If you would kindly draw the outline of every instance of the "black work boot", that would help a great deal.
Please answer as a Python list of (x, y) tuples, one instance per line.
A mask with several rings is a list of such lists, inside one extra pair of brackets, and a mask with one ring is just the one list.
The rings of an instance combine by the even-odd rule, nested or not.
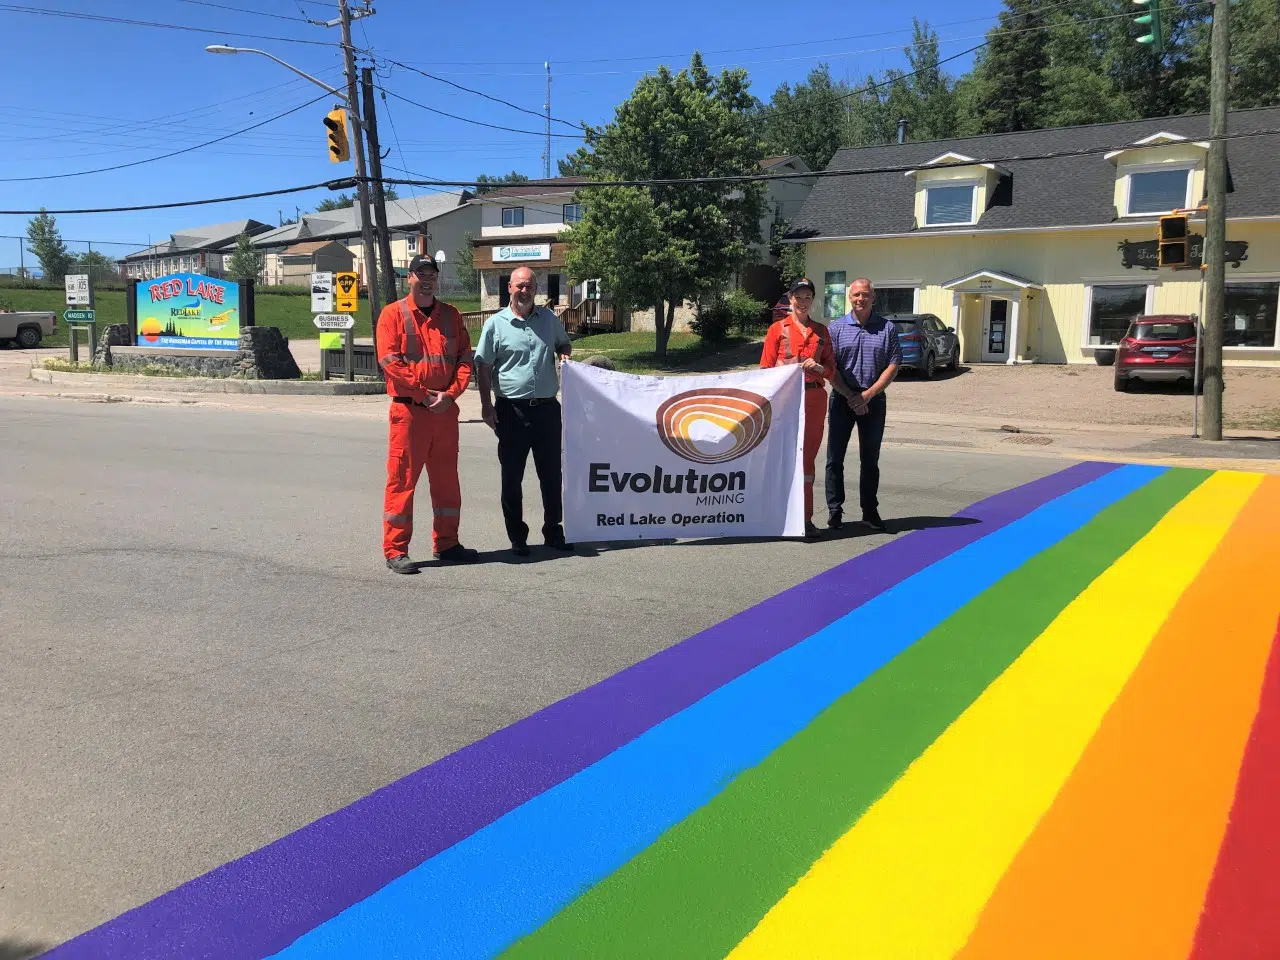
[(387, 559), (386, 564), (389, 569), (396, 573), (409, 575), (418, 573), (418, 565), (406, 555), (402, 554)]
[(437, 560), (444, 563), (470, 563), (476, 561), (479, 555), (477, 550), (465, 547), (459, 543), (443, 551), (433, 553), (433, 557)]

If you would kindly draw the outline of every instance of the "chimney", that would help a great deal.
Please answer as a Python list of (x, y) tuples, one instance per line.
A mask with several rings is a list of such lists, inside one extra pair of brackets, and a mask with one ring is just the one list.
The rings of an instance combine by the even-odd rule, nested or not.
[(907, 119), (901, 119), (898, 121), (897, 132), (897, 140), (898, 144), (904, 143), (907, 124)]

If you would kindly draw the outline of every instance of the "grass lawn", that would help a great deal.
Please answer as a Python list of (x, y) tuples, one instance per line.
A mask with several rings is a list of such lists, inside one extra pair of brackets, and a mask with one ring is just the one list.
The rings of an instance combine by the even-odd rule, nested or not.
[[(313, 324), (309, 296), (264, 293), (260, 288), (255, 295), (255, 319), (257, 326), (276, 326), (290, 340), (317, 339), (319, 332)], [(69, 341), (68, 328), (61, 318), (65, 308), (65, 292), (58, 289), (25, 289), (0, 286), (0, 306), (20, 311), (55, 311), (58, 317), (58, 328), (55, 334), (43, 341), (42, 346), (56, 347), (67, 345)], [(121, 290), (103, 290), (96, 293), (95, 305), (99, 334), (106, 325), (126, 322), (125, 293)], [(354, 336), (367, 338), (372, 336), (368, 301), (361, 299)], [(479, 310), (479, 300), (456, 299), (451, 302), (463, 313)]]
[(665, 361), (659, 363), (655, 354), (655, 333), (649, 332), (603, 333), (580, 337), (574, 341), (574, 356), (580, 360), (595, 355), (607, 356), (620, 371), (643, 374), (713, 372), (758, 364), (763, 340), (734, 335), (719, 341), (705, 341), (694, 333), (673, 333), (669, 339)]

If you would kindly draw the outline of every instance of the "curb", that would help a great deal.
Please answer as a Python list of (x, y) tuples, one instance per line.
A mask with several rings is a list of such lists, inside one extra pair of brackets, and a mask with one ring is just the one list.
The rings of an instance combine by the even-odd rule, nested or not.
[(278, 395), (293, 396), (366, 396), (386, 393), (386, 385), (380, 381), (237, 380), (218, 378), (175, 378), (108, 374), (74, 373), (33, 368), (30, 373), (31, 380), (51, 385), (76, 386), (123, 390), (142, 387), (149, 393)]

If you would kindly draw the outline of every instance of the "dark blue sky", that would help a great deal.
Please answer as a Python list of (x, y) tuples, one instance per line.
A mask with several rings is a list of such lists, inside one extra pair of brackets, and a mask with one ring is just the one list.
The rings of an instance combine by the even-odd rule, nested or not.
[[(261, 56), (211, 56), (203, 48), (214, 43), (261, 48), (334, 85), (342, 86), (338, 30), (308, 25), (302, 15), (321, 21), (336, 16), (336, 4), (298, 0), (27, 0), (0, 8), (8, 96), (0, 106), (7, 148), (0, 157), (0, 179), (66, 173), (139, 160), (200, 143), (301, 105), (324, 92)], [(545, 87), (544, 59), (552, 63), (552, 115), (571, 121), (603, 122), (641, 76), (662, 63), (682, 67), (696, 47), (712, 67), (743, 66), (750, 72), (753, 93), (766, 100), (780, 81), (796, 82), (821, 60), (852, 81), (902, 63), (913, 15), (929, 20), (941, 37), (943, 57), (973, 45), (994, 22), (998, 0), (918, 0), (914, 6), (845, 4), (821, 0), (800, 6), (745, 0), (728, 6), (657, 0), (640, 6), (605, 3), (426, 3), (386, 0), (354, 29), (355, 45), (541, 112)], [(327, 99), (250, 133), (192, 153), (113, 172), (32, 182), (0, 182), (0, 209), (100, 207), (229, 195), (324, 180), (353, 171), (353, 164), (329, 164), (321, 119), (331, 103)], [(470, 126), (391, 99), (378, 115), (387, 164), (432, 177), (463, 180), (515, 170), (536, 177), (542, 174), (543, 137)], [(142, 213), (59, 216), (59, 226), (66, 239), (144, 243), (185, 227), (250, 217), (269, 222), (315, 206), (324, 191), (287, 197)], [(395, 67), (379, 71), (388, 90), (441, 110), (493, 124), (541, 132), (542, 120)], [(15, 5), (204, 28), (210, 33), (63, 18), (5, 10)], [(0, 268), (18, 264), (18, 240), (0, 239)], [(0, 216), (0, 235), (24, 234), (27, 217)], [(552, 157), (568, 152), (575, 141), (556, 139)], [(101, 246), (105, 253), (124, 254), (126, 246)], [(968, 58), (948, 65), (954, 73), (968, 67)], [(567, 126), (553, 123), (553, 132), (573, 133)]]

